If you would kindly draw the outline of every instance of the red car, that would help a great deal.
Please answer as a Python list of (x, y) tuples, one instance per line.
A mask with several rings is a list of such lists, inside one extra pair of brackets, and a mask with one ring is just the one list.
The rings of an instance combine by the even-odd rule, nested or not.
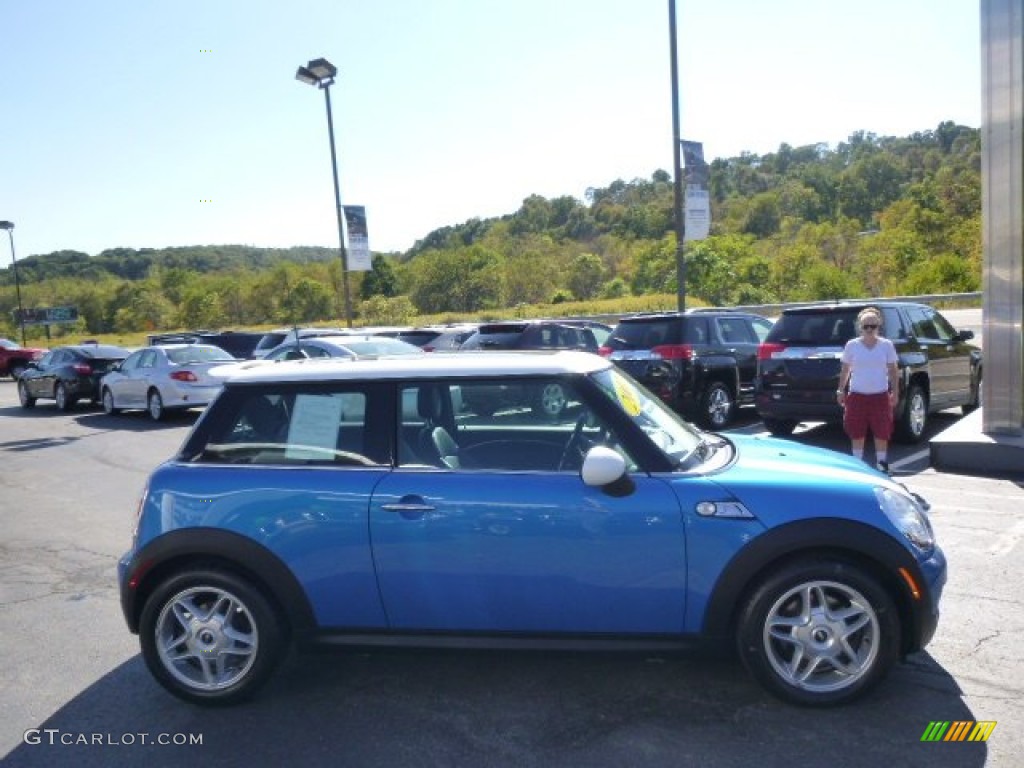
[(10, 339), (0, 338), (0, 376), (9, 376), (14, 379), (18, 378), (29, 362), (40, 359), (48, 350), (39, 348), (23, 347)]

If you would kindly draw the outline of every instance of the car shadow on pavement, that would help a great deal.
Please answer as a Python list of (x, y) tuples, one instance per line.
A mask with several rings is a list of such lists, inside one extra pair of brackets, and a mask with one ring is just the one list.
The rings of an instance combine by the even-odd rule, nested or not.
[(786, 706), (762, 691), (733, 658), (695, 654), (648, 657), (635, 655), (389, 651), (293, 653), (254, 701), (228, 708), (203, 708), (181, 702), (158, 688), (138, 656), (120, 665), (32, 729), (4, 760), (5, 766), (180, 766), (185, 761), (222, 766), (284, 765), (405, 766), (669, 766), (828, 765), (832, 768), (871, 765), (927, 765), (932, 768), (984, 766), (988, 753), (985, 742), (933, 743), (921, 741), (931, 722), (974, 720), (954, 679), (927, 654), (916, 654), (873, 693), (853, 705), (827, 710)]

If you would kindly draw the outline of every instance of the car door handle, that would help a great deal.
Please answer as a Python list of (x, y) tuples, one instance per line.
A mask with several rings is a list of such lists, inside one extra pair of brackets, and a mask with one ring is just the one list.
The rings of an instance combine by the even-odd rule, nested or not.
[(392, 504), (384, 504), (380, 507), (386, 511), (393, 512), (406, 513), (411, 512), (416, 513), (434, 511), (436, 508), (432, 505), (421, 503), (412, 503), (400, 502)]

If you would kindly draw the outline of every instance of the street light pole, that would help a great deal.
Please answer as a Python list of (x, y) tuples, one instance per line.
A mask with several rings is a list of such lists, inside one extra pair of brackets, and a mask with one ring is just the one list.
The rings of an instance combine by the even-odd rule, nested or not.
[(336, 209), (344, 298), (345, 314), (347, 325), (351, 328), (353, 324), (343, 220), (343, 210), (341, 201), (329, 87), (333, 84), (337, 69), (326, 59), (321, 58), (310, 61), (306, 67), (299, 67), (296, 73), (296, 79), (324, 90), (327, 117)]
[(686, 270), (684, 252), (685, 226), (683, 200), (683, 188), (681, 158), (681, 133), (680, 128), (676, 20), (675, 0), (668, 0), (669, 8), (670, 54), (672, 102), (673, 136), (674, 187), (674, 218), (676, 238), (677, 294), (678, 311), (685, 312), (686, 294)]
[(8, 233), (12, 258), (12, 267), (14, 271), (18, 309), (18, 315), (21, 337), (22, 346), (26, 346), (26, 341), (24, 315), (20, 287), (20, 281), (17, 266), (13, 236), (14, 223), (9, 221), (0, 221), (0, 229), (6, 230)]

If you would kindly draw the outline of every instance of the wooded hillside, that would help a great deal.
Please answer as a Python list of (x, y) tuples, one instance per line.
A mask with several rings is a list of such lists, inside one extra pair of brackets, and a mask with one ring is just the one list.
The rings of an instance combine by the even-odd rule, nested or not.
[[(711, 165), (712, 233), (708, 240), (686, 244), (687, 296), (714, 305), (979, 290), (981, 273), (980, 132), (947, 122), (934, 129), (898, 139), (860, 132), (838, 145), (782, 146), (774, 153), (715, 160)], [(658, 169), (648, 179), (620, 180), (587, 190), (585, 198), (529, 196), (518, 210), (500, 218), (471, 220), (432, 231), (405, 253), (375, 254), (372, 273), (349, 273), (359, 323), (404, 323), (419, 315), (507, 314), (516, 306), (676, 293), (671, 173)], [(337, 249), (310, 247), (279, 249), (209, 245), (162, 249), (113, 248), (92, 256), (72, 250), (18, 259), (24, 306), (77, 305), (81, 320), (69, 333), (122, 333), (186, 327), (240, 327), (262, 324), (336, 321), (344, 316)], [(16, 305), (12, 269), (0, 271), (0, 334), (15, 337), (11, 311)]]

